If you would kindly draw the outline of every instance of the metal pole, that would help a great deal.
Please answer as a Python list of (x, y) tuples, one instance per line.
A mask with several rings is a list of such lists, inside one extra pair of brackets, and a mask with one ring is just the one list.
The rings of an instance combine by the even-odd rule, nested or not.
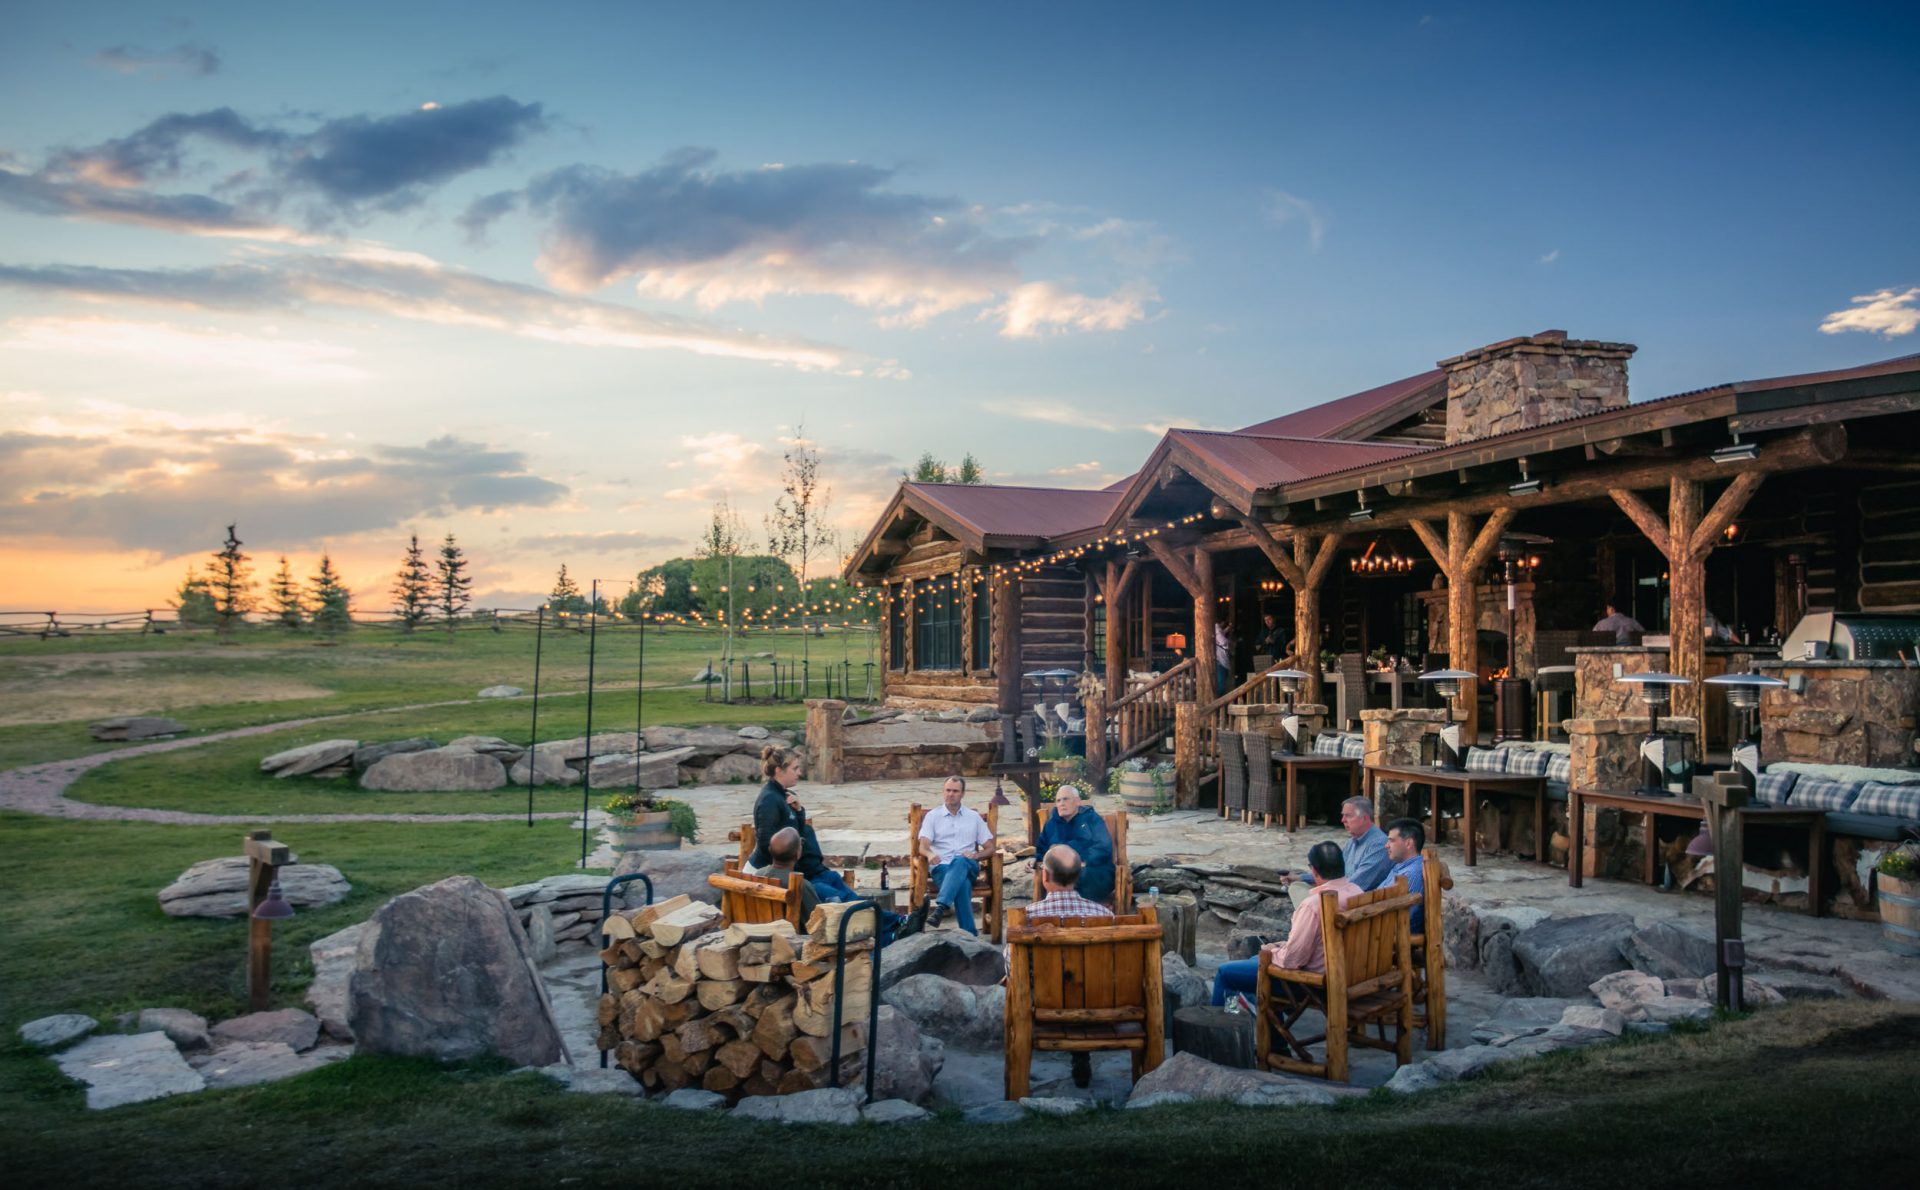
[[(646, 905), (651, 905), (654, 900), (653, 884), (649, 877), (639, 872), (612, 877), (603, 890), (603, 906), (600, 921), (604, 923), (611, 914), (611, 901), (614, 890), (620, 886), (634, 880), (641, 880), (646, 886)], [(601, 995), (606, 995), (608, 991), (607, 967), (603, 961), (600, 982)], [(600, 1068), (605, 1069), (608, 1064), (608, 1051), (602, 1048), (599, 1052)]]
[(536, 650), (529, 749), (527, 755), (528, 771), (528, 789), (527, 827), (531, 828), (534, 824), (534, 786), (536, 778), (538, 733), (537, 729), (541, 663), (544, 629), (544, 612), (547, 607), (543, 604), (537, 611), (536, 636)]
[(839, 921), (834, 981), (834, 1006), (831, 1033), (832, 1042), (829, 1069), (829, 1087), (839, 1087), (842, 1035), (842, 1016), (846, 955), (845, 949), (848, 929), (855, 915), (864, 909), (874, 913), (874, 944), (871, 949), (872, 963), (872, 981), (869, 997), (868, 1045), (866, 1050), (865, 1085), (867, 1101), (871, 1103), (874, 1093), (875, 1064), (873, 1056), (874, 1042), (877, 1032), (882, 953), (879, 936), (881, 921), (878, 905), (869, 900), (862, 900), (843, 913)]
[(589, 613), (589, 669), (586, 706), (586, 736), (583, 778), (581, 857), (580, 867), (584, 870), (588, 856), (589, 829), (588, 824), (591, 785), (593, 700), (597, 636), (598, 580), (594, 579), (591, 586)]
[(643, 724), (644, 694), (645, 612), (637, 609), (636, 616), (639, 632), (639, 641), (636, 680), (636, 735), (635, 748), (637, 752), (643, 745), (641, 735)]

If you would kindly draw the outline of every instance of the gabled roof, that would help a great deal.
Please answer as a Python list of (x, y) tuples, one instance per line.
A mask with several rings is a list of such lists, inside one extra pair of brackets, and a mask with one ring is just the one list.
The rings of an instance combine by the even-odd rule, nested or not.
[(1121, 495), (1114, 491), (997, 485), (970, 485), (903, 482), (865, 539), (849, 559), (844, 574), (850, 578), (865, 567), (889, 532), (902, 523), (904, 510), (934, 524), (972, 550), (982, 553), (994, 548), (1033, 549), (1044, 547), (1049, 539), (1104, 522)]
[(1246, 427), (1237, 432), (1246, 435), (1325, 439), (1358, 440), (1371, 436), (1445, 397), (1445, 370), (1437, 368), (1393, 382)]
[(1204, 485), (1210, 493), (1245, 513), (1252, 513), (1255, 494), (1259, 491), (1337, 471), (1391, 461), (1416, 452), (1415, 448), (1399, 445), (1209, 431), (1175, 429), (1168, 432), (1116, 506), (1103, 528), (1112, 529), (1118, 523), (1138, 514), (1143, 503), (1178, 469)]

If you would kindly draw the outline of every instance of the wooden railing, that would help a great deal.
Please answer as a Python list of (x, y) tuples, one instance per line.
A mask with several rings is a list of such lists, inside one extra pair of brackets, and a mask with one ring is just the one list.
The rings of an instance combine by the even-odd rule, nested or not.
[(1106, 711), (1116, 746), (1108, 761), (1112, 765), (1141, 754), (1159, 745), (1173, 730), (1176, 703), (1193, 699), (1195, 690), (1194, 677), (1195, 659), (1188, 658), (1152, 680), (1113, 702)]
[(1253, 676), (1241, 686), (1198, 708), (1199, 742), (1201, 762), (1198, 780), (1200, 786), (1217, 779), (1220, 768), (1219, 734), (1228, 728), (1229, 708), (1238, 704), (1284, 702), (1284, 693), (1279, 681), (1264, 671)]

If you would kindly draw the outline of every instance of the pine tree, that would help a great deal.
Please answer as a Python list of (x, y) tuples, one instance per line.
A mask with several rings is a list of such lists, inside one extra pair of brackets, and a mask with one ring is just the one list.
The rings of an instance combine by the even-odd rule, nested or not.
[(393, 610), (407, 632), (411, 632), (428, 617), (433, 604), (431, 574), (425, 560), (417, 535), (412, 535), (392, 591), (396, 604)]
[(980, 485), (984, 479), (983, 469), (972, 454), (968, 453), (964, 456), (953, 481), (965, 485)]
[(904, 477), (910, 482), (923, 483), (949, 483), (949, 474), (943, 461), (937, 458), (929, 451), (922, 454), (911, 474)]
[(207, 565), (207, 586), (220, 634), (230, 636), (235, 627), (255, 605), (254, 588), (249, 557), (239, 549), (243, 543), (237, 537), (237, 525), (230, 524), (222, 547)]
[(190, 566), (172, 605), (177, 609), (177, 619), (183, 627), (206, 627), (214, 625), (218, 619), (206, 579)]
[(549, 606), (554, 610), (564, 612), (577, 612), (586, 610), (586, 602), (577, 584), (572, 580), (564, 563), (559, 570), (554, 587), (548, 599)]
[(299, 586), (293, 577), (287, 557), (283, 555), (279, 559), (280, 567), (271, 581), (269, 592), (275, 617), (281, 625), (294, 628), (302, 626), (306, 617), (306, 611)]
[(438, 574), (435, 602), (444, 619), (450, 638), (453, 634), (457, 618), (470, 606), (472, 579), (466, 572), (469, 563), (458, 546), (453, 533), (448, 533), (443, 541), (436, 566)]
[(318, 570), (311, 581), (310, 588), (313, 605), (313, 623), (330, 639), (339, 632), (351, 627), (350, 605), (351, 593), (333, 569), (328, 555), (323, 554)]

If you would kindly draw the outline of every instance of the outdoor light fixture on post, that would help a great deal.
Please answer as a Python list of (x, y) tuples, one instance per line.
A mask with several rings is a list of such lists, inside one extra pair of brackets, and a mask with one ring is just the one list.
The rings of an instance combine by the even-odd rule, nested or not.
[(1418, 680), (1432, 683), (1435, 690), (1449, 705), (1449, 718), (1437, 737), (1426, 737), (1436, 740), (1435, 750), (1430, 759), (1432, 767), (1455, 770), (1462, 768), (1463, 752), (1460, 723), (1451, 717), (1451, 703), (1460, 696), (1462, 682), (1475, 680), (1476, 676), (1473, 672), (1455, 669), (1445, 669), (1419, 674)]
[(270, 1005), (270, 962), (272, 921), (293, 918), (294, 910), (284, 897), (277, 873), (279, 868), (291, 862), (291, 851), (285, 844), (273, 842), (271, 831), (260, 829), (243, 838), (243, 850), (249, 861), (249, 947), (248, 978), (250, 1011), (266, 1011)]
[(1707, 678), (1705, 684), (1723, 689), (1729, 706), (1739, 712), (1741, 737), (1732, 750), (1733, 766), (1744, 770), (1749, 784), (1757, 784), (1761, 765), (1757, 710), (1764, 690), (1771, 688), (1786, 689), (1786, 683), (1779, 679), (1755, 673), (1739, 674), (1728, 673)]
[(1293, 755), (1300, 753), (1301, 721), (1296, 709), (1296, 699), (1301, 684), (1312, 676), (1306, 672), (1291, 668), (1270, 670), (1266, 676), (1278, 680), (1285, 698), (1286, 712), (1282, 719), (1281, 749), (1284, 754)]
[(1649, 710), (1650, 727), (1640, 749), (1641, 787), (1635, 791), (1644, 796), (1664, 797), (1688, 790), (1694, 763), (1691, 756), (1692, 736), (1683, 733), (1666, 734), (1660, 733), (1658, 720), (1661, 710), (1670, 705), (1673, 687), (1688, 685), (1689, 679), (1660, 671), (1624, 675), (1619, 681), (1639, 687), (1640, 697)]

